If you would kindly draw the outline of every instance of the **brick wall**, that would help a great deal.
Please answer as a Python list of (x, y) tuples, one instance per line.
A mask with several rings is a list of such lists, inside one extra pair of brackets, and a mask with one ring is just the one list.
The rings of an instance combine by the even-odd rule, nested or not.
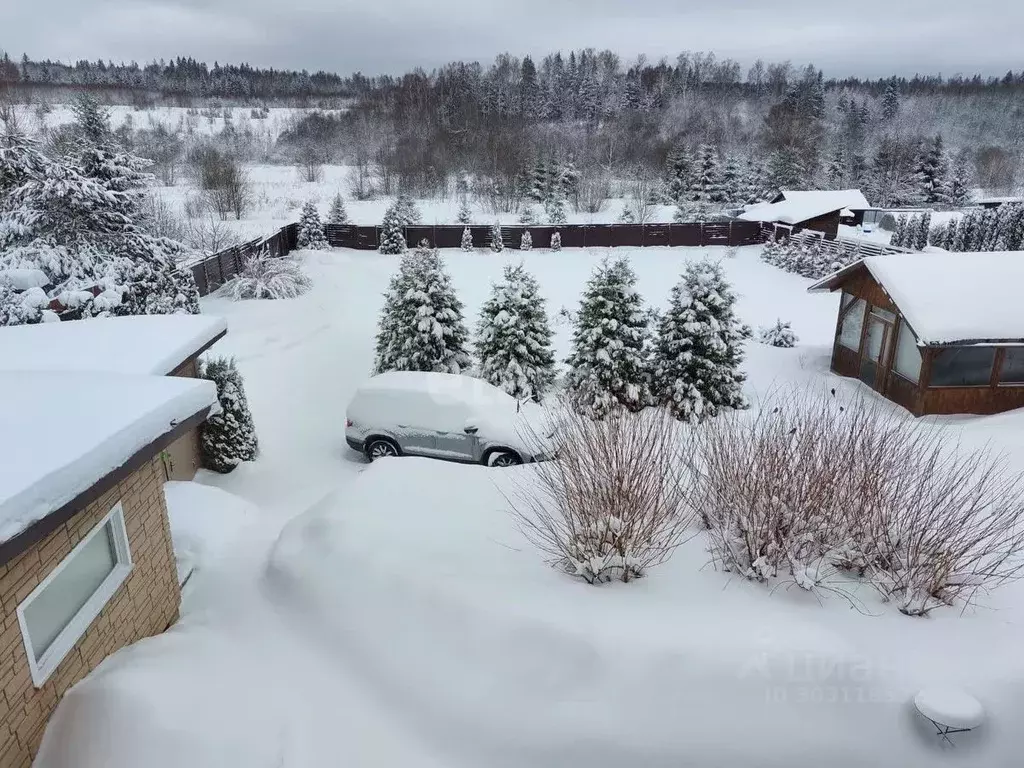
[[(0, 604), (3, 613), (0, 628), (0, 768), (28, 768), (41, 740), (47, 720), (65, 691), (91, 671), (107, 656), (123, 646), (161, 632), (177, 619), (180, 599), (163, 490), (164, 468), (158, 455), (29, 550), (0, 567)], [(122, 504), (133, 563), (132, 573), (41, 689), (33, 687), (25, 649), (16, 614), (17, 606), (119, 500)]]

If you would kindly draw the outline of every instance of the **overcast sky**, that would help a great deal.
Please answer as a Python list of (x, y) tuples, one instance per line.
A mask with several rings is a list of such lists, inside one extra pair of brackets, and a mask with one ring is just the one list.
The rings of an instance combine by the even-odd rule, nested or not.
[(211, 62), (249, 62), (257, 66), (372, 74), (401, 72), (418, 65), (427, 69), (456, 59), (490, 61), (496, 53), (537, 54), (583, 47), (610, 48), (628, 60), (642, 53), (655, 60), (684, 50), (713, 51), (720, 57), (734, 57), (746, 66), (758, 58), (818, 64), (828, 76), (906, 74), (918, 72), (999, 74), (1024, 68), (1024, 3), (1019, 0), (768, 0), (507, 0), (501, 3), (475, 0), (0, 0), (0, 45), (16, 57), (27, 51), (31, 58), (136, 60), (140, 62), (183, 55)]

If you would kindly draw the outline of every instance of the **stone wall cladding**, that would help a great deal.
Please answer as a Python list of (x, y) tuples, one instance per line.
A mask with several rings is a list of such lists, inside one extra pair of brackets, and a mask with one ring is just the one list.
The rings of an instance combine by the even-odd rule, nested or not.
[[(0, 627), (0, 768), (29, 768), (42, 739), (46, 723), (65, 691), (92, 671), (105, 657), (122, 647), (165, 630), (178, 618), (180, 596), (163, 488), (164, 467), (159, 455), (155, 457), (32, 547), (0, 567), (0, 606), (3, 612)], [(37, 689), (31, 679), (27, 655), (16, 613), (17, 606), (43, 580), (120, 500), (122, 504), (134, 568), (128, 578), (42, 687)]]

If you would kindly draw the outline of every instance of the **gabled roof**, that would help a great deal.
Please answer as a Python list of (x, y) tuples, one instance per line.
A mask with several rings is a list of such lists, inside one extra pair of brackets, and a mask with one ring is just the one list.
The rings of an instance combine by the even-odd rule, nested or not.
[(222, 318), (205, 315), (151, 315), (102, 318), (6, 327), (0, 330), (0, 370), (67, 371), (102, 371), (116, 373), (166, 375), (190, 358), (201, 352), (226, 332), (226, 323)]
[(921, 345), (958, 345), (1008, 343), (1024, 343), (1024, 306), (1020, 294), (1024, 279), (1024, 252), (987, 252), (983, 253), (914, 253), (867, 257), (813, 284), (808, 290), (814, 292), (839, 290), (853, 275), (866, 271), (884, 290), (913, 330)]
[(814, 201), (818, 204), (829, 205), (834, 205), (836, 209), (848, 208), (852, 210), (864, 210), (872, 207), (859, 189), (848, 189), (846, 190), (781, 190), (779, 197), (784, 200), (792, 202), (801, 202)]

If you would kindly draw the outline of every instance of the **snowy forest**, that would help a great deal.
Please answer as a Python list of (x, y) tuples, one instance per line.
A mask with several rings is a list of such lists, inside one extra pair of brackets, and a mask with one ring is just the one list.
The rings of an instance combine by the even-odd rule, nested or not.
[(0, 85), (9, 100), (44, 101), (52, 90), (86, 87), (100, 98), (129, 98), (141, 108), (154, 104), (185, 106), (286, 104), (303, 107), (272, 149), (251, 147), (237, 128), (214, 138), (242, 161), (333, 163), (354, 167), (353, 198), (403, 193), (418, 197), (446, 198), (470, 190), (496, 211), (518, 211), (535, 190), (539, 164), (547, 177), (568, 175), (567, 195), (578, 211), (600, 205), (614, 184), (628, 183), (616, 193), (673, 202), (684, 200), (745, 202), (779, 188), (862, 188), (875, 206), (955, 205), (967, 200), (973, 188), (1000, 195), (1016, 190), (1020, 174), (1022, 69), (999, 78), (921, 76), (871, 80), (828, 77), (816, 67), (758, 61), (748, 68), (710, 53), (683, 53), (673, 62), (623, 61), (612, 51), (583, 50), (549, 55), (538, 61), (502, 54), (489, 66), (458, 61), (430, 72), (418, 70), (396, 77), (263, 70), (246, 65), (207, 65), (187, 58), (141, 65), (82, 61), (71, 64), (0, 55)]

